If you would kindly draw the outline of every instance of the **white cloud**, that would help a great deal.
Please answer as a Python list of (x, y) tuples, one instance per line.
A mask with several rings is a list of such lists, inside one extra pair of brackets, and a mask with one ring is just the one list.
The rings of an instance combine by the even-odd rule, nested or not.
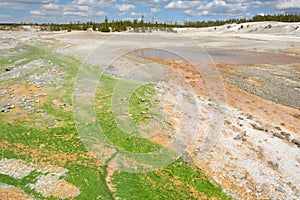
[(189, 9), (194, 8), (200, 6), (202, 2), (200, 1), (186, 1), (176, 0), (171, 2), (165, 6), (165, 9)]
[(96, 8), (112, 7), (116, 1), (117, 0), (74, 0), (71, 4), (84, 6), (88, 6), (92, 8), (98, 7)]
[(123, 12), (127, 12), (131, 10), (135, 9), (135, 6), (131, 4), (118, 4), (114, 7), (116, 8), (120, 11)]
[(159, 8), (151, 8), (150, 10), (151, 14), (154, 14), (159, 12), (160, 11), (162, 10)]
[(83, 16), (87, 16), (91, 15), (91, 8), (87, 6), (79, 6), (73, 5), (69, 5), (65, 7), (64, 6), (63, 15), (72, 15)]
[(131, 16), (140, 16), (138, 17), (147, 16), (151, 15), (148, 13), (135, 12), (131, 12), (131, 14), (130, 12)]
[(276, 3), (276, 9), (281, 10), (287, 9), (291, 9), (300, 8), (300, 0), (281, 0), (283, 1), (279, 1), (277, 5)]
[(11, 20), (9, 21), (13, 20), (12, 16), (10, 15), (1, 15), (0, 13), (0, 21), (4, 21)]
[(230, 3), (225, 2), (227, 1), (219, 0), (212, 0), (214, 1), (207, 3), (209, 4), (199, 6), (197, 9), (201, 11), (203, 15), (212, 15), (225, 14), (234, 15), (244, 13), (247, 9), (247, 7), (242, 5), (242, 3), (234, 3), (236, 4)]
[(45, 15), (45, 13), (44, 13), (39, 10), (34, 10), (30, 11), (30, 14), (35, 15)]
[(49, 4), (41, 5), (41, 9), (50, 10), (56, 10), (60, 9), (60, 5), (59, 4), (55, 4), (51, 3)]
[(127, 3), (128, 3), (144, 6), (151, 6), (155, 4), (160, 4), (169, 2), (171, 0), (137, 0), (139, 1), (135, 0), (122, 0), (122, 2)]
[(99, 11), (95, 14), (98, 16), (107, 16), (107, 13), (102, 11)]
[(26, 8), (25, 5), (17, 3), (11, 3), (6, 1), (4, 2), (0, 2), (0, 8), (3, 8), (17, 10), (21, 10)]

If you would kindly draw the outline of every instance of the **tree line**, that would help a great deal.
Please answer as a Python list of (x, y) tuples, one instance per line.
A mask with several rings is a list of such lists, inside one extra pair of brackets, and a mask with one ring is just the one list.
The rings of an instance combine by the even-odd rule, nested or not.
[(298, 14), (277, 14), (272, 15), (256, 15), (253, 17), (249, 19), (245, 18), (238, 19), (218, 20), (202, 21), (198, 21), (190, 22), (192, 21), (187, 21), (184, 23), (184, 27), (198, 27), (196, 28), (205, 27), (220, 26), (222, 25), (235, 23), (240, 24), (238, 23), (255, 22), (269, 21), (284, 22), (300, 22), (300, 15)]
[(136, 19), (132, 21), (128, 20), (113, 20), (109, 21), (108, 17), (105, 17), (105, 20), (102, 22), (95, 22), (91, 21), (82, 23), (82, 22), (63, 24), (54, 23), (34, 24), (23, 23), (17, 24), (10, 24), (14, 26), (25, 25), (33, 25), (41, 27), (41, 30), (48, 31), (60, 31), (65, 30), (70, 31), (75, 30), (84, 31), (89, 30), (105, 32), (119, 32), (128, 30), (129, 28), (134, 31), (136, 30), (139, 31), (164, 30), (168, 31), (176, 27), (193, 27), (197, 28), (206, 27), (219, 26), (227, 24), (237, 23), (254, 22), (267, 21), (290, 22), (300, 22), (300, 14), (275, 14), (273, 15), (257, 15), (249, 19), (245, 18), (237, 19), (217, 20), (201, 21), (186, 21), (182, 24), (172, 23), (168, 23), (148, 22), (144, 22), (144, 15), (140, 20)]

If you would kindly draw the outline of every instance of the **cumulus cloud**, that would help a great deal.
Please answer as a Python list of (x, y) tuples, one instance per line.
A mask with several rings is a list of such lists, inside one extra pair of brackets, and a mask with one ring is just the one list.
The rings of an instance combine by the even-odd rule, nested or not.
[(151, 14), (154, 14), (159, 12), (160, 11), (162, 10), (159, 8), (151, 8), (150, 10)]
[(177, 1), (173, 1), (169, 3), (165, 6), (165, 9), (189, 9), (200, 6), (202, 2), (203, 1), (187, 1), (175, 0)]
[(300, 6), (300, 0), (282, 0), (281, 2), (280, 0), (276, 6), (276, 9), (280, 10), (289, 9), (293, 9), (298, 8), (299, 10)]
[(89, 16), (90, 14), (91, 8), (87, 6), (81, 6), (69, 5), (65, 7), (64, 7), (63, 11), (63, 15), (70, 15), (85, 16)]
[(122, 2), (127, 3), (139, 5), (144, 6), (150, 6), (156, 4), (160, 4), (165, 3), (171, 1), (169, 0), (137, 0), (139, 1), (133, 0), (122, 0)]
[(59, 4), (55, 4), (51, 3), (49, 4), (41, 5), (41, 9), (48, 10), (56, 10), (60, 9), (60, 5)]
[(39, 10), (33, 10), (29, 12), (31, 13), (29, 14), (36, 15), (43, 15), (47, 14)]
[(207, 3), (209, 4), (199, 6), (197, 9), (198, 10), (202, 11), (203, 15), (212, 15), (225, 14), (234, 15), (243, 13), (247, 10), (247, 6), (243, 6), (241, 2), (239, 3), (232, 4), (222, 0), (212, 0), (214, 1)]
[(131, 10), (135, 9), (135, 6), (131, 4), (118, 4), (115, 6), (119, 11), (123, 12), (127, 12)]
[(100, 8), (109, 7), (113, 6), (116, 2), (116, 0), (74, 0), (70, 3), (74, 5), (87, 6), (95, 8), (95, 7)]
[(102, 11), (99, 11), (95, 14), (98, 16), (107, 16), (107, 13)]

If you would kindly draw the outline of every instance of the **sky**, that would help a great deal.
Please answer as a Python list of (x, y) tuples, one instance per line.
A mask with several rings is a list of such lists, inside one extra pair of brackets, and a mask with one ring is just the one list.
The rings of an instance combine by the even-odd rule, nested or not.
[(0, 0), (0, 23), (4, 23), (13, 22), (17, 23), (21, 22), (32, 23), (71, 23), (91, 21), (102, 22), (106, 16), (111, 20), (127, 20), (140, 19), (143, 14), (146, 21), (155, 22), (155, 21), (168, 23), (172, 22), (182, 23), (183, 21), (206, 20), (215, 20), (233, 18), (250, 18), (257, 14), (297, 13), (300, 13), (300, 0)]

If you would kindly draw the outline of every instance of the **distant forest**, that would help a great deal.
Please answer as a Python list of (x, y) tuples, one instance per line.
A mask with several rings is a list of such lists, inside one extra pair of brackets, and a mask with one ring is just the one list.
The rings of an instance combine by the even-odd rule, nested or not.
[(83, 23), (81, 22), (65, 24), (57, 24), (53, 23), (41, 24), (30, 24), (26, 23), (14, 24), (1, 24), (4, 25), (16, 26), (25, 25), (33, 25), (40, 26), (42, 31), (60, 31), (64, 30), (69, 32), (73, 30), (85, 30), (107, 32), (119, 32), (128, 30), (130, 27), (130, 30), (140, 32), (158, 30), (169, 31), (173, 31), (172, 28), (179, 27), (193, 27), (197, 28), (219, 26), (227, 24), (237, 23), (254, 22), (268, 21), (287, 22), (300, 22), (300, 14), (280, 14), (276, 15), (257, 15), (249, 19), (245, 18), (239, 19), (217, 20), (201, 21), (187, 21), (182, 24), (172, 23), (144, 22), (144, 17), (143, 15), (140, 21), (136, 19), (132, 21), (126, 20), (114, 20), (110, 21), (106, 16), (104, 22), (99, 23), (91, 21)]

